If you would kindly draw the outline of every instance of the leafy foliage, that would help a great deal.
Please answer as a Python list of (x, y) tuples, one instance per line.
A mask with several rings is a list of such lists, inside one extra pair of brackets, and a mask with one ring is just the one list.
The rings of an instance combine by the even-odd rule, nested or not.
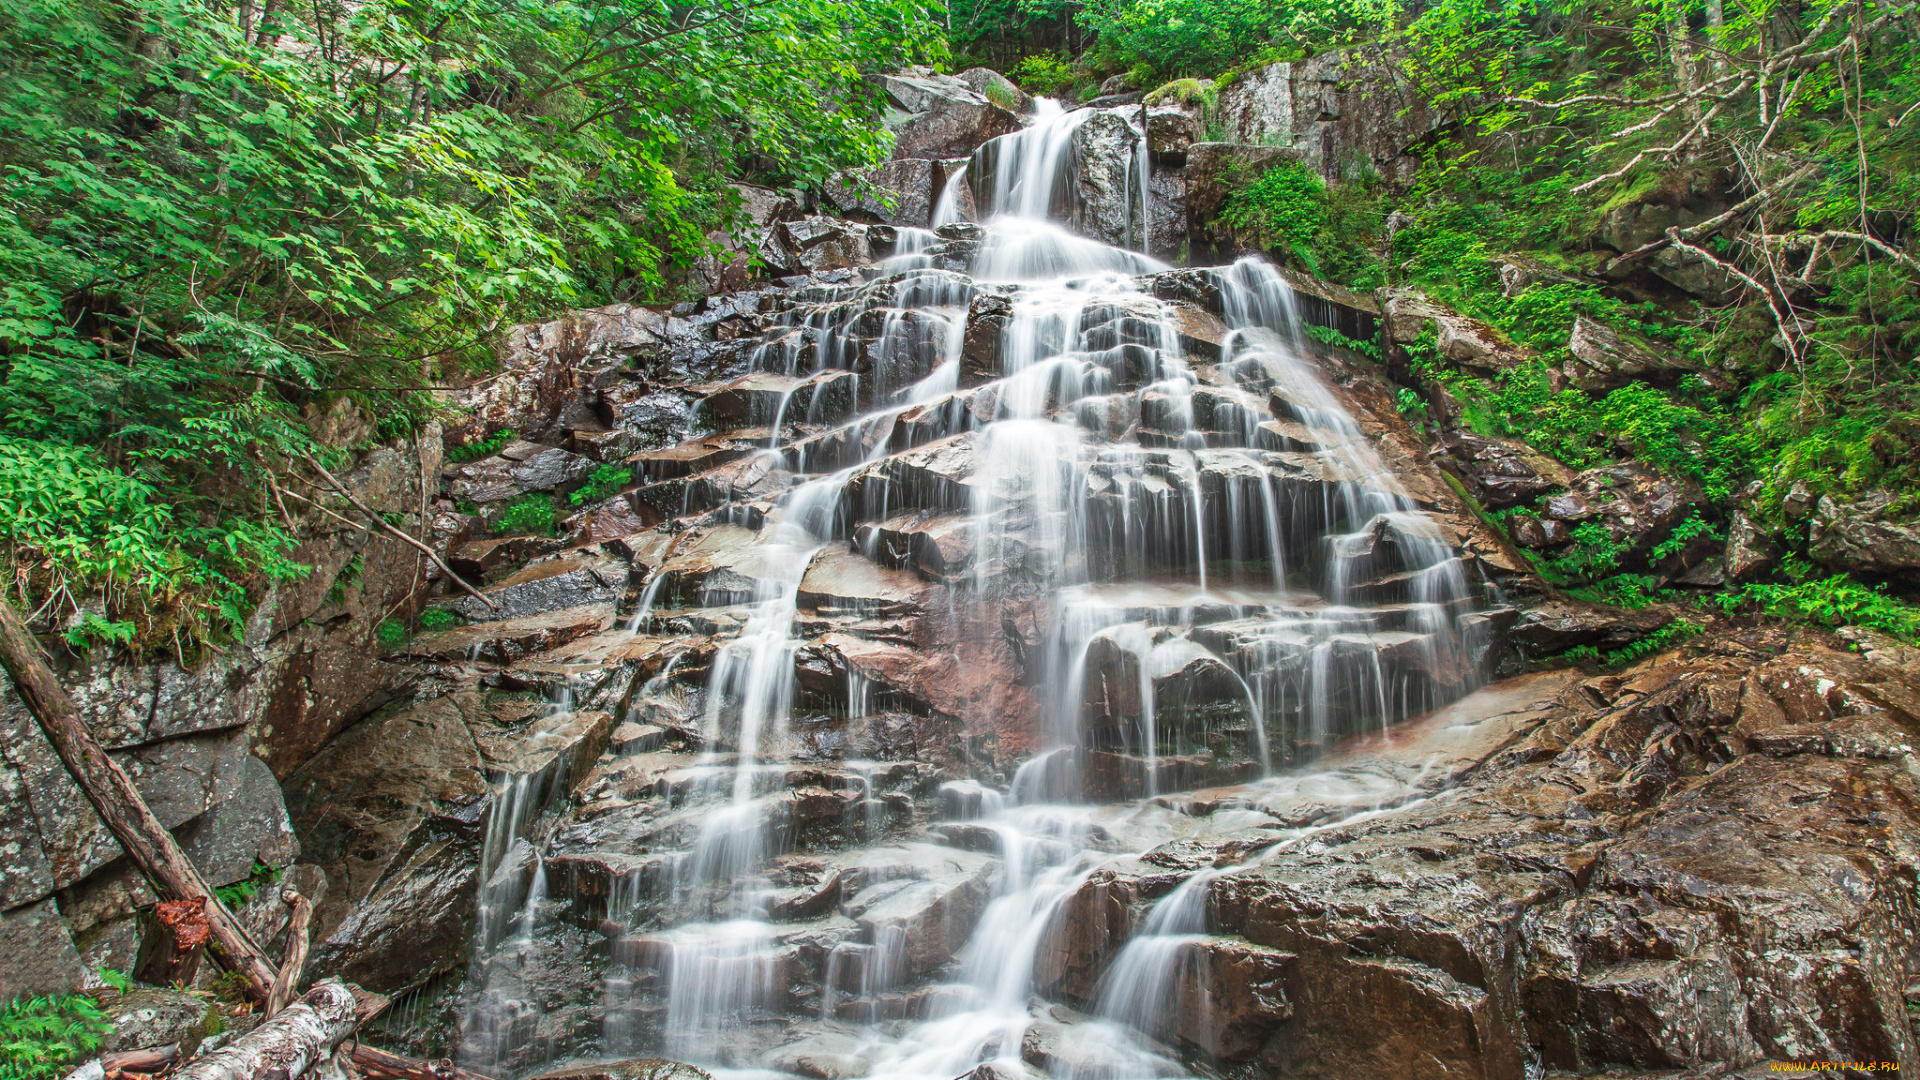
[(248, 877), (238, 882), (218, 887), (214, 891), (223, 904), (230, 908), (237, 908), (245, 904), (262, 888), (278, 882), (282, 875), (282, 869), (256, 860)]
[(540, 494), (529, 494), (509, 505), (502, 513), (496, 524), (496, 531), (505, 534), (527, 534), (545, 536), (553, 533), (556, 519), (554, 508), (550, 499)]
[(615, 463), (598, 465), (589, 475), (586, 484), (569, 495), (570, 504), (577, 506), (598, 502), (614, 495), (633, 482), (633, 473), (631, 469)]
[(1911, 643), (1920, 643), (1920, 609), (1888, 596), (1883, 588), (1868, 588), (1840, 574), (1822, 579), (1795, 583), (1750, 583), (1722, 594), (1717, 600), (1726, 612), (1754, 611), (1783, 620), (1829, 626), (1858, 625), (1885, 632)]
[(417, 625), (422, 631), (431, 632), (449, 628), (460, 624), (462, 620), (457, 614), (445, 608), (431, 607), (421, 611), (416, 621)]
[(448, 460), (455, 463), (465, 463), (495, 454), (519, 439), (519, 434), (511, 428), (505, 428), (485, 438), (462, 444), (449, 448), (446, 455)]
[(97, 1004), (83, 995), (64, 995), (56, 997), (23, 997), (0, 1005), (0, 1080), (57, 1080), (75, 1063), (97, 1049), (113, 1027)]
[(432, 409), (426, 389), (490, 353), (489, 337), (512, 320), (583, 302), (672, 296), (681, 269), (706, 252), (705, 233), (735, 213), (732, 177), (802, 188), (888, 151), (864, 72), (946, 54), (931, 11), (917, 0), (730, 0), (688, 8), (649, 0), (471, 5), (458, 0), (383, 0), (341, 7), (168, 0), (0, 0), (0, 398), (0, 501), (17, 578), (47, 611), (78, 610), (77, 589), (105, 587), (110, 614), (133, 609), (142, 642), (232, 633), (250, 605), (249, 585), (298, 573), (266, 477), (320, 451), (308, 421), (344, 396), (375, 421), (378, 438), (405, 434)]

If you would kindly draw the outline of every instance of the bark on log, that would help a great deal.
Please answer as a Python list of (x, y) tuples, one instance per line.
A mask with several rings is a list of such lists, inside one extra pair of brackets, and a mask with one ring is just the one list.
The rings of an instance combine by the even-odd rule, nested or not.
[(0, 665), (5, 667), (25, 705), (84, 794), (131, 859), (163, 898), (175, 900), (203, 898), (210, 936), (209, 949), (223, 967), (242, 974), (250, 995), (264, 1004), (269, 998), (275, 973), (245, 931), (146, 804), (129, 776), (101, 749), (43, 657), (38, 643), (11, 604), (0, 600)]
[(490, 1080), (490, 1078), (458, 1068), (448, 1060), (420, 1061), (403, 1057), (363, 1045), (355, 1045), (350, 1056), (353, 1064), (364, 1076), (380, 1080)]
[(309, 926), (312, 913), (312, 904), (297, 891), (286, 888), (281, 895), (282, 899), (291, 909), (286, 949), (281, 966), (272, 986), (265, 1013), (269, 1017), (275, 1015), (293, 1001), (296, 988), (307, 959), (309, 947)]
[(335, 978), (321, 982), (299, 1000), (231, 1044), (191, 1060), (174, 1073), (171, 1080), (262, 1080), (267, 1077), (297, 1080), (306, 1070), (327, 1058), (353, 1032), (358, 1023), (357, 1000), (350, 987)]

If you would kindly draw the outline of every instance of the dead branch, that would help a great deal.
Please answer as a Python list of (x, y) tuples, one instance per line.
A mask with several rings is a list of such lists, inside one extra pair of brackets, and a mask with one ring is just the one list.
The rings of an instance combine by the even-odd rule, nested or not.
[(371, 510), (316, 460), (306, 456), (306, 461), (326, 480), (333, 489), (384, 531), (422, 552), (456, 584), (469, 594), (482, 601), (491, 609), (498, 610), (498, 605), (470, 585), (450, 568), (431, 547), (389, 523), (382, 517)]
[(350, 987), (335, 978), (320, 982), (303, 997), (231, 1044), (189, 1061), (175, 1073), (172, 1080), (258, 1080), (269, 1076), (295, 1080), (324, 1059), (356, 1029), (358, 1018), (357, 998)]
[(419, 1061), (402, 1057), (362, 1044), (356, 1044), (351, 1051), (351, 1061), (363, 1075), (374, 1080), (490, 1080), (490, 1078), (458, 1068), (449, 1060)]

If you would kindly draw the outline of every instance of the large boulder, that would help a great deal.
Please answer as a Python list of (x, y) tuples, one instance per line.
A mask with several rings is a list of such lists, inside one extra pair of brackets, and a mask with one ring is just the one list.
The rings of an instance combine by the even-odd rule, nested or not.
[(873, 77), (886, 97), (888, 108), (883, 120), (895, 136), (894, 157), (947, 159), (967, 156), (990, 139), (1019, 130), (1021, 119), (1011, 110), (995, 103), (961, 78), (938, 74), (924, 67), (913, 67), (899, 73)]
[(1851, 502), (1841, 502), (1827, 495), (1819, 498), (1809, 529), (1809, 556), (1819, 563), (1837, 569), (1870, 574), (1904, 574), (1920, 568), (1920, 520), (1892, 512), (1893, 500), (1889, 492), (1877, 491)]
[(1571, 334), (1568, 348), (1573, 358), (1565, 365), (1565, 373), (1574, 386), (1599, 395), (1635, 381), (1670, 383), (1686, 372), (1697, 370), (1698, 365), (1679, 349), (1657, 351), (1655, 346), (1583, 316), (1577, 316)]
[(843, 215), (860, 217), (891, 225), (926, 228), (929, 223), (934, 200), (938, 194), (936, 179), (939, 170), (937, 162), (923, 158), (897, 158), (887, 162), (837, 174), (828, 185), (825, 198)]
[(1457, 365), (1483, 375), (1493, 375), (1523, 365), (1531, 355), (1494, 327), (1453, 310), (1412, 289), (1391, 288), (1382, 290), (1382, 306), (1387, 344), (1396, 356), (1403, 358), (1408, 347), (1431, 334), (1433, 347), (1445, 358)]
[(1528, 503), (1571, 482), (1573, 471), (1544, 454), (1516, 441), (1483, 436), (1464, 431), (1451, 431), (1441, 438), (1435, 446), (1437, 463), (1460, 479), (1467, 491), (1487, 510), (1500, 510)]
[[(1599, 524), (1614, 549), (1610, 565), (1594, 567), (1599, 577), (1617, 570), (1645, 569), (1659, 562), (1661, 569), (1677, 574), (1718, 554), (1718, 547), (1703, 537), (1667, 558), (1655, 558), (1654, 551), (1678, 525), (1701, 511), (1705, 497), (1696, 481), (1670, 476), (1643, 462), (1631, 461), (1583, 471), (1573, 478), (1566, 494), (1548, 498), (1542, 517), (1568, 525), (1569, 534), (1587, 524)], [(1681, 565), (1669, 565), (1677, 558)]]
[(1220, 90), (1217, 112), (1232, 141), (1296, 149), (1310, 168), (1332, 182), (1343, 178), (1343, 171), (1361, 162), (1398, 189), (1410, 184), (1419, 166), (1417, 146), (1437, 127), (1438, 117), (1396, 63), (1376, 48), (1356, 48), (1325, 53), (1300, 63), (1280, 62), (1246, 72)]

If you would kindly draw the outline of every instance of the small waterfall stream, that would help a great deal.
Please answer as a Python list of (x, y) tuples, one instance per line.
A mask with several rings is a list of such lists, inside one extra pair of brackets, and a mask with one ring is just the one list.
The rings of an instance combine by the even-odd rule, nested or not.
[[(710, 659), (674, 659), (648, 686), (690, 681), (701, 706), (687, 726), (702, 750), (658, 768), (644, 803), (606, 816), (637, 837), (586, 921), (612, 940), (603, 971), (579, 975), (600, 1027), (553, 1037), (605, 1057), (663, 1053), (727, 1073), (951, 1080), (986, 1062), (1014, 1077), (1050, 1072), (1064, 1080), (1150, 1080), (1191, 1075), (1173, 1019), (1203, 1017), (1209, 886), (1236, 866), (1200, 868), (1150, 907), (1075, 1013), (1047, 1000), (1059, 977), (1036, 975), (1077, 893), (1162, 844), (1259, 827), (1286, 841), (1271, 811), (1299, 788), (1297, 767), (1350, 733), (1376, 731), (1453, 699), (1478, 682), (1466, 618), (1481, 602), (1459, 554), (1393, 476), (1312, 362), (1290, 286), (1262, 260), (1188, 272), (1069, 231), (1090, 213), (1077, 189), (1081, 127), (1132, 121), (1044, 102), (1031, 127), (990, 142), (948, 180), (928, 229), (898, 229), (893, 253), (856, 282), (797, 287), (751, 362), (752, 407), (709, 421), (736, 424), (763, 472), (792, 477), (769, 511), (729, 511), (727, 527), (755, 534), (690, 604), (657, 566), (627, 629), (638, 640), (678, 624), (712, 637)], [(827, 765), (797, 750), (827, 701), (847, 721), (897, 715), (899, 688), (852, 661), (823, 675), (823, 659), (904, 642), (895, 575), (937, 541), (943, 561), (928, 619), (951, 627), (1000, 626), (1012, 596), (1038, 597), (1044, 631), (1024, 663), (1038, 709), (1036, 742), (1014, 776), (946, 781), (931, 829), (905, 833), (920, 766), (847, 755)], [(462, 1058), (500, 1073), (537, 1071), (530, 998), (489, 989), (483, 972), (505, 952), (535, 949), (539, 910), (556, 888), (528, 812), (512, 809), (488, 842), (489, 880), (508, 862), (532, 868), (487, 890), (466, 1009)], [(1165, 796), (1202, 785), (1239, 783), (1264, 810), (1183, 816)], [(1368, 812), (1411, 796), (1334, 775), (1312, 797)], [(1145, 141), (1136, 137), (1128, 182), (1126, 238), (1145, 247)], [(847, 805), (837, 847), (806, 849), (814, 805)], [(619, 828), (578, 816), (560, 837), (615, 836)], [(835, 566), (856, 598), (819, 601)], [(568, 859), (612, 841), (565, 841)], [(985, 220), (963, 221), (963, 192)]]

